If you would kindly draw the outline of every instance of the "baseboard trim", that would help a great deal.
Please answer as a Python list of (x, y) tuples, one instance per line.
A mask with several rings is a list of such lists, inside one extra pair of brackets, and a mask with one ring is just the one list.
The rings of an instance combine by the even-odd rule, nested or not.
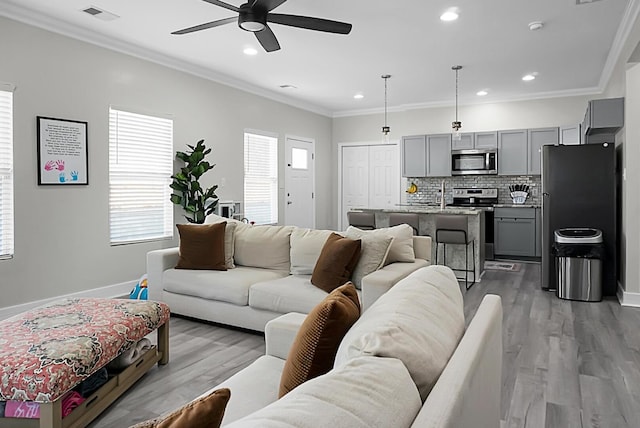
[(117, 284), (69, 294), (40, 300), (12, 306), (0, 308), (0, 320), (8, 318), (34, 308), (62, 298), (85, 297), (113, 298), (128, 295), (138, 281), (136, 280)]
[(619, 282), (618, 284), (617, 297), (621, 305), (621, 306), (636, 307), (640, 307), (640, 293), (627, 292), (623, 289), (621, 284)]

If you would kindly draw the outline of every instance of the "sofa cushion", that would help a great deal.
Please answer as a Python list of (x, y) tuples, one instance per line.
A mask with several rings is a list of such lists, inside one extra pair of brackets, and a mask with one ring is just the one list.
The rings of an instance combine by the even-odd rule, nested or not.
[(278, 388), (285, 361), (279, 358), (267, 355), (263, 355), (245, 368), (215, 387), (215, 389), (222, 388), (229, 388), (232, 392), (233, 397), (227, 405), (223, 420), (223, 426), (257, 411), (274, 402), (278, 399)]
[(409, 427), (420, 409), (421, 403), (419, 394), (405, 366), (398, 359), (369, 357), (360, 357), (349, 362), (343, 366), (334, 369), (328, 373), (306, 382), (279, 400), (252, 414), (229, 425), (228, 428), (292, 428), (306, 428), (329, 427), (334, 428)]
[(327, 239), (333, 231), (327, 230), (305, 229), (296, 227), (292, 232), (290, 240), (291, 250), (290, 249), (291, 268), (290, 273), (294, 275), (308, 275), (312, 274), (314, 268)]
[(180, 236), (179, 253), (179, 259), (175, 269), (195, 269), (218, 270), (226, 270), (225, 259), (225, 241), (224, 243), (226, 221), (221, 223), (208, 225), (194, 224), (176, 224)]
[(368, 231), (359, 229), (353, 226), (349, 226), (346, 232), (348, 236), (353, 235), (376, 234), (389, 236), (394, 238), (389, 249), (389, 252), (384, 263), (386, 265), (396, 262), (415, 262), (415, 255), (413, 247), (413, 228), (407, 224), (401, 224), (396, 226), (372, 230)]
[(464, 332), (465, 325), (463, 309), (463, 301), (458, 282), (450, 268), (443, 266), (429, 266), (417, 270), (398, 283), (376, 301), (362, 316), (345, 336), (336, 355), (335, 366), (339, 367), (354, 358), (364, 355), (397, 358), (403, 361), (417, 386), (423, 400), (427, 397), (455, 349)]
[(256, 283), (250, 287), (249, 296), (249, 306), (257, 309), (261, 309), (279, 313), (284, 313), (295, 312), (307, 314), (329, 294), (310, 283), (310, 275), (301, 276), (297, 275), (290, 275), (283, 278), (269, 281)]
[(290, 269), (290, 237), (293, 227), (291, 226), (271, 226), (267, 225), (255, 226), (248, 226), (243, 224), (239, 224), (236, 229), (234, 248), (234, 260), (237, 265), (285, 271), (288, 273)]
[(218, 389), (204, 396), (190, 402), (173, 412), (165, 416), (136, 424), (129, 428), (219, 428), (222, 421), (225, 409), (230, 397), (230, 389), (222, 388), (224, 389)]
[(349, 239), (335, 233), (332, 233), (327, 239), (323, 247), (320, 255), (313, 270), (311, 281), (312, 284), (327, 292), (331, 292), (334, 289), (348, 282), (359, 259), (361, 250), (361, 241)]
[(233, 220), (222, 217), (215, 215), (209, 215), (205, 220), (205, 224), (214, 224), (224, 222), (226, 222), (225, 235), (224, 239), (225, 241), (225, 262), (227, 269), (235, 268), (234, 259), (234, 251), (235, 233), (238, 222)]
[(279, 397), (283, 396), (308, 380), (328, 372), (331, 368), (340, 342), (349, 328), (353, 325), (360, 315), (360, 305), (355, 287), (350, 282), (333, 291), (310, 312), (302, 324), (293, 343), (284, 366), (279, 389)]
[(208, 299), (222, 301), (244, 306), (248, 304), (250, 286), (259, 282), (273, 280), (287, 276), (286, 272), (238, 266), (234, 269), (228, 270), (224, 272), (200, 270), (184, 270), (168, 269), (163, 274), (163, 289), (169, 292)]
[(344, 235), (348, 238), (362, 240), (362, 248), (360, 257), (352, 273), (351, 279), (357, 288), (360, 289), (363, 277), (383, 267), (393, 239), (393, 237), (383, 234), (366, 234), (356, 228), (348, 228)]

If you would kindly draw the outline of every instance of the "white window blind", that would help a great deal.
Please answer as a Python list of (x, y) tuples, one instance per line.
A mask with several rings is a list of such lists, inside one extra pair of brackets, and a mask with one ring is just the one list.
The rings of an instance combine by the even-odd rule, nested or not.
[(278, 222), (278, 141), (276, 137), (244, 132), (244, 215), (249, 221), (253, 221), (257, 224), (274, 224)]
[(110, 226), (110, 243), (114, 245), (173, 237), (173, 205), (170, 200), (171, 189), (169, 188), (173, 167), (173, 120), (122, 111), (111, 108), (109, 124), (109, 173), (110, 189), (109, 204)]
[(0, 90), (0, 258), (9, 258), (13, 256), (14, 252), (14, 222), (13, 199), (13, 93), (8, 91)]

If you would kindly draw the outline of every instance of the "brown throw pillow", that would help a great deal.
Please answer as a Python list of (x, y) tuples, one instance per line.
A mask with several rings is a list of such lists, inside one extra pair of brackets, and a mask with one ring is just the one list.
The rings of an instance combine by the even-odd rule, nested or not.
[(289, 352), (281, 377), (279, 392), (280, 398), (304, 382), (326, 373), (332, 369), (337, 351), (340, 343), (351, 326), (356, 322), (360, 315), (360, 305), (357, 293), (353, 284), (349, 282), (333, 291), (309, 313), (301, 326)]
[(361, 250), (361, 241), (343, 237), (333, 232), (324, 244), (318, 259), (312, 273), (311, 283), (324, 291), (329, 292), (349, 281), (352, 273), (359, 259)]
[(223, 418), (225, 409), (230, 397), (230, 390), (226, 388), (222, 388), (214, 391), (210, 394), (204, 397), (199, 398), (187, 404), (173, 412), (163, 417), (157, 418), (136, 424), (129, 428), (219, 428)]
[(202, 225), (200, 224), (178, 224), (177, 227), (180, 235), (179, 258), (176, 269), (227, 270), (225, 260), (225, 232), (226, 222)]

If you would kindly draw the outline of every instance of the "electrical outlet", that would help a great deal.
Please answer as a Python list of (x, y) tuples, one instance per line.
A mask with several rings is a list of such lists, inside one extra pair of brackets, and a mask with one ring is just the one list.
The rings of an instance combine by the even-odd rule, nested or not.
[(224, 177), (223, 176), (220, 180), (220, 186), (221, 188), (225, 186), (226, 184), (226, 178)]
[(532, 188), (531, 186), (531, 193), (533, 197), (537, 197), (538, 195), (538, 191), (537, 187), (533, 186)]

